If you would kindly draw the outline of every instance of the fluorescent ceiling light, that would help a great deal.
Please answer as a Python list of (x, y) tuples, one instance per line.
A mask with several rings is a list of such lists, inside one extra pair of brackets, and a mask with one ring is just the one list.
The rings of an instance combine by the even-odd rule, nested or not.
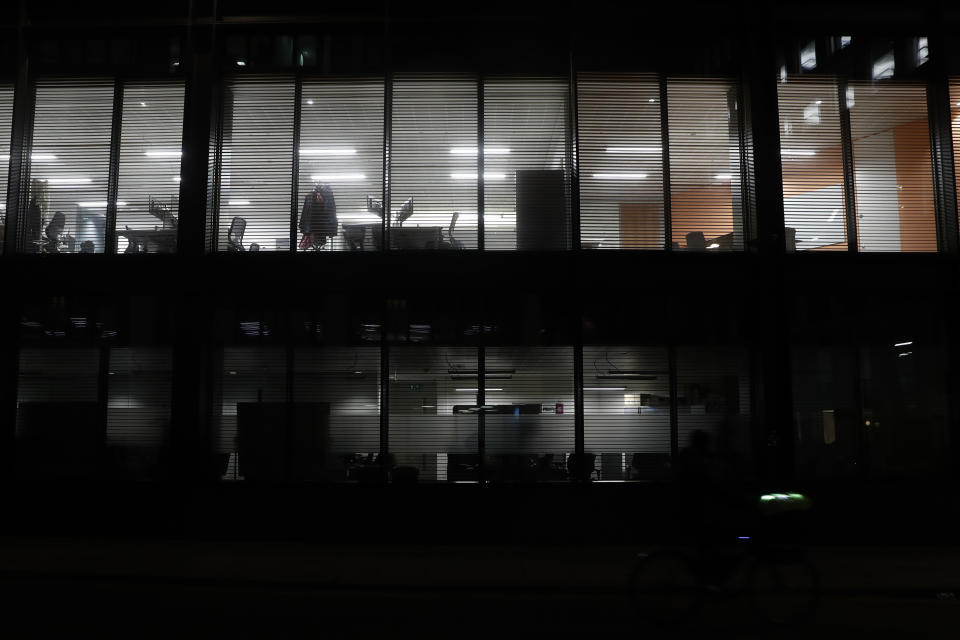
[(648, 103), (654, 103), (657, 101), (653, 98), (649, 99), (648, 98)]
[[(35, 162), (50, 161), (56, 160), (56, 156), (54, 154), (32, 153), (31, 156), (31, 161)], [(5, 154), (5, 155), (0, 156), (0, 160), (6, 161), (10, 161), (10, 155)]]
[(246, 62), (242, 60), (237, 60), (236, 62), (237, 66), (246, 66)]
[(913, 341), (907, 341), (899, 343), (895, 343), (894, 347), (908, 346), (913, 344)]
[(708, 244), (707, 249), (716, 249), (720, 247), (719, 243), (713, 243), (709, 245)]
[(314, 103), (315, 102), (311, 99), (309, 99), (305, 102), (309, 105), (313, 105)]
[(299, 153), (306, 156), (324, 156), (331, 155), (335, 156), (354, 155), (356, 154), (356, 149), (352, 148), (305, 148), (301, 147)]
[(89, 178), (58, 177), (54, 178), (48, 178), (43, 180), (52, 185), (69, 185), (88, 184), (93, 181)]
[[(108, 206), (108, 202), (104, 201), (88, 201), (84, 202), (77, 202), (78, 206), (86, 208), (100, 208)], [(118, 206), (125, 206), (127, 202), (119, 201), (115, 204)]]
[(812, 150), (788, 149), (781, 149), (781, 156), (813, 156), (817, 153)]
[(140, 104), (141, 107), (145, 107), (147, 106), (146, 103), (141, 101)]
[(179, 183), (181, 182), (181, 176), (177, 175), (176, 175), (172, 178), (174, 182)]
[[(458, 388), (454, 390), (457, 392), (476, 392), (480, 389), (476, 388)], [(503, 391), (503, 388), (484, 388), (485, 392), (498, 392)]]
[(657, 154), (662, 153), (662, 147), (608, 147), (604, 150), (608, 153), (617, 153), (640, 154)]
[(840, 47), (843, 48), (851, 44), (852, 38), (851, 36), (841, 36), (840, 39)]
[(145, 156), (150, 157), (166, 158), (169, 157), (181, 157), (182, 151), (180, 150), (153, 150), (145, 152)]
[(732, 174), (726, 173), (722, 173), (720, 174), (716, 174), (714, 179), (724, 181), (733, 179), (732, 178)]
[(622, 180), (632, 180), (645, 179), (648, 175), (645, 173), (596, 173), (591, 176), (595, 179)]
[[(451, 173), (450, 176), (452, 179), (473, 180), (477, 180), (478, 173)], [(498, 180), (505, 179), (506, 174), (502, 173), (496, 173), (484, 172), (484, 180)]]
[(318, 181), (359, 181), (366, 180), (365, 174), (359, 173), (345, 173), (343, 174), (319, 174), (311, 175), (311, 180)]
[[(456, 155), (477, 155), (478, 151), (477, 147), (455, 147), (450, 149), (450, 153)], [(484, 155), (508, 155), (511, 151), (509, 148), (489, 147), (484, 146)]]
[(584, 391), (623, 391), (627, 388), (623, 387), (584, 387)]
[(905, 352), (898, 354), (899, 357), (903, 357), (908, 356), (912, 354), (912, 351), (907, 351), (909, 352)]
[(251, 204), (249, 200), (229, 200), (227, 204), (230, 206), (247, 206)]

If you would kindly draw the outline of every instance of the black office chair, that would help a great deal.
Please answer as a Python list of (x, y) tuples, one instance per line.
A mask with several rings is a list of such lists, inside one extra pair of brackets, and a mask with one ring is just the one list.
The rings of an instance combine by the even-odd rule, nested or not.
[(582, 465), (579, 457), (575, 452), (568, 457), (567, 462), (568, 479), (572, 481), (576, 481), (582, 476), (590, 480), (600, 480), (600, 471), (596, 469), (596, 454), (588, 453), (583, 453)]
[(688, 250), (702, 251), (706, 250), (706, 240), (703, 232), (696, 231), (686, 234), (686, 246)]
[(60, 237), (63, 233), (65, 229), (65, 216), (64, 212), (56, 211), (44, 231), (44, 237), (40, 242), (40, 253), (60, 253)]
[(244, 251), (242, 240), (247, 223), (245, 219), (236, 215), (232, 220), (227, 232), (227, 251)]

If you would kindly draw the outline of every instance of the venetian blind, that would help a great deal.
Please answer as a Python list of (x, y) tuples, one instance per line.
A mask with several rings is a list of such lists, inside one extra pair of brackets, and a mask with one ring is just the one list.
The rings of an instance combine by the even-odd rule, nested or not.
[(32, 144), (29, 198), (21, 231), (19, 245), (22, 251), (32, 253), (42, 250), (48, 253), (103, 252), (104, 248), (113, 106), (114, 82), (107, 79), (46, 79), (37, 81)]
[(839, 93), (837, 79), (826, 77), (797, 77), (778, 83), (778, 98), (785, 226), (787, 250), (847, 250)]
[(318, 454), (312, 465), (317, 468), (316, 476), (329, 481), (343, 481), (358, 480), (364, 469), (375, 461), (379, 451), (380, 351), (378, 346), (365, 347), (299, 347), (294, 350), (293, 377), (293, 401), (298, 404), (319, 403), (328, 407), (321, 413), (328, 419), (304, 426), (318, 439)]
[(106, 439), (115, 465), (139, 479), (147, 479), (158, 466), (161, 449), (169, 433), (172, 377), (171, 354), (169, 348), (127, 347), (110, 348), (109, 356), (108, 395)]
[(12, 85), (0, 85), (0, 173), (0, 211), (0, 254), (3, 250), (6, 225), (7, 201), (7, 178), (9, 173), (10, 151), (10, 144), (12, 132), (13, 107), (14, 99), (14, 89)]
[(477, 351), (473, 348), (407, 345), (392, 347), (390, 351), (389, 388), (389, 450), (393, 463), (403, 469), (394, 481), (444, 482), (473, 481), (478, 480), (478, 407), (476, 399), (477, 379)]
[(567, 458), (575, 450), (575, 418), (573, 352), (571, 347), (486, 347), (485, 352), (485, 404), (488, 408), (485, 417), (487, 475), (490, 480), (507, 482), (526, 481), (544, 482), (565, 480), (569, 478)]
[[(390, 169), (391, 249), (431, 249), (443, 246), (477, 248), (477, 146), (478, 142), (477, 81), (472, 77), (433, 75), (402, 75), (394, 79), (393, 88)], [(453, 235), (457, 243), (449, 242), (450, 229), (457, 214)]]
[(734, 81), (715, 78), (669, 78), (667, 84), (667, 104), (669, 135), (671, 241), (675, 249), (718, 251), (743, 249), (743, 200), (741, 194), (740, 148), (737, 87)]
[(302, 215), (305, 199), (318, 184), (326, 185), (334, 199), (339, 226), (323, 245), (323, 250), (375, 250), (381, 245), (382, 221), (378, 214), (369, 210), (366, 197), (381, 201), (383, 192), (384, 94), (383, 80), (343, 79), (339, 80), (304, 80), (302, 86), (299, 161), (299, 193), (296, 204), (298, 216)]
[(711, 452), (723, 455), (733, 453), (742, 455), (750, 449), (750, 426), (751, 404), (749, 362), (746, 352), (739, 348), (714, 346), (690, 346), (677, 349), (677, 382), (678, 442), (681, 450), (690, 446), (695, 432), (700, 431), (706, 434)]
[(858, 244), (860, 251), (937, 251), (932, 168), (925, 87), (921, 84), (903, 83), (894, 84), (859, 82), (850, 82), (847, 100), (849, 109), (854, 163)]
[(570, 247), (568, 133), (568, 106), (569, 88), (565, 81), (549, 79), (491, 79), (483, 81), (484, 225), (485, 249), (566, 249)]
[(660, 93), (658, 76), (647, 74), (623, 74), (609, 75), (580, 73), (577, 82), (581, 244), (585, 248), (640, 249), (660, 249), (664, 248), (663, 163)]
[(667, 350), (663, 347), (614, 346), (584, 346), (584, 435), (585, 451), (596, 456), (601, 480), (664, 480), (670, 476), (671, 464), (669, 375)]
[(176, 249), (181, 152), (184, 111), (184, 87), (182, 82), (131, 83), (123, 85), (123, 98), (118, 175), (116, 228), (117, 232), (117, 251), (128, 253), (173, 253)]
[(289, 250), (292, 220), (291, 207), (293, 178), (295, 86), (292, 78), (243, 77), (231, 80), (225, 85), (223, 99), (218, 238), (218, 251)]

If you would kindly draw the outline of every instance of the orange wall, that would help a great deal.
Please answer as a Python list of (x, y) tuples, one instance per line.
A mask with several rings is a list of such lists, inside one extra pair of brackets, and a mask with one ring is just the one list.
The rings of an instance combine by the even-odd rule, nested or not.
[(934, 213), (935, 207), (933, 191), (929, 132), (927, 118), (896, 126), (893, 130), (900, 211), (901, 251), (937, 251), (936, 227)]
[(672, 241), (678, 243), (681, 248), (686, 247), (686, 234), (692, 231), (702, 231), (707, 240), (733, 231), (732, 191), (728, 182), (718, 185), (671, 192)]

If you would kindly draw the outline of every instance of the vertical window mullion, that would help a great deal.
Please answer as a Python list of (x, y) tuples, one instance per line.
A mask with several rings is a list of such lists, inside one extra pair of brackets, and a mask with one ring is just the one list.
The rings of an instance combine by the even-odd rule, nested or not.
[(664, 234), (664, 248), (667, 252), (673, 249), (672, 235), (671, 190), (669, 147), (668, 88), (666, 74), (660, 74), (659, 81), (659, 90), (661, 133), (662, 170), (663, 190)]
[(389, 71), (385, 76), (384, 107), (384, 133), (383, 156), (383, 187), (381, 200), (382, 204), (381, 250), (390, 250), (390, 222), (391, 202), (390, 198), (391, 188), (391, 162), (392, 128), (393, 76)]
[(853, 144), (851, 130), (850, 113), (847, 103), (848, 83), (845, 79), (838, 82), (838, 95), (840, 119), (843, 173), (844, 204), (848, 252), (858, 253), (858, 245), (856, 214), (855, 174), (853, 152)]
[(291, 217), (289, 234), (290, 238), (290, 252), (296, 253), (298, 248), (297, 235), (297, 228), (299, 196), (300, 154), (302, 95), (302, 78), (298, 75), (295, 80), (294, 103), (294, 113), (292, 147), (292, 169), (291, 192)]
[(582, 241), (580, 211), (580, 167), (579, 158), (580, 150), (579, 145), (580, 141), (579, 132), (577, 71), (576, 73), (574, 52), (570, 50), (569, 70), (568, 129), (570, 133), (568, 152), (569, 156), (568, 161), (571, 173), (571, 198), (570, 202), (571, 222), (571, 235), (572, 249), (577, 252), (581, 249)]
[(105, 227), (104, 254), (116, 254), (117, 236), (116, 230), (117, 210), (117, 199), (119, 172), (119, 164), (121, 137), (123, 102), (123, 84), (119, 79), (114, 82), (113, 108), (111, 130), (110, 151), (107, 192), (107, 201)]

